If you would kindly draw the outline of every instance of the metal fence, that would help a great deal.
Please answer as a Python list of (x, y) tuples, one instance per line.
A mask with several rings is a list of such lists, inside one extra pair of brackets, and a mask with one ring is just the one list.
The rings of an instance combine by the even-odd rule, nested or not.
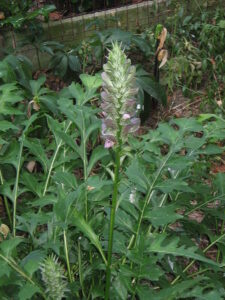
[(84, 13), (86, 13), (96, 11), (109, 9), (126, 5), (139, 3), (145, 1), (143, 0), (91, 0), (75, 0), (77, 1), (71, 0), (47, 0), (43, 2), (49, 4), (53, 4), (55, 5), (57, 10), (64, 13), (66, 15), (71, 15), (69, 14), (78, 15)]
[[(151, 25), (159, 23), (159, 22), (164, 24), (167, 18), (174, 15), (176, 7), (176, 5), (184, 5), (188, 11), (196, 9), (200, 5), (204, 5), (218, 7), (221, 2), (224, 9), (225, 0), (221, 0), (163, 0), (144, 1), (132, 0), (96, 0), (92, 1), (92, 6), (85, 12), (76, 11), (77, 7), (72, 0), (47, 0), (49, 3), (54, 2), (57, 7), (58, 11), (64, 13), (67, 8), (69, 13), (65, 13), (65, 18), (61, 16), (57, 19), (43, 24), (44, 31), (42, 35), (42, 40), (50, 41), (51, 40), (57, 41), (69, 46), (73, 46), (84, 39), (90, 37), (97, 30), (101, 30), (109, 28), (119, 28), (125, 30), (136, 32), (140, 32)], [(23, 31), (20, 35), (11, 31), (4, 33), (4, 40), (3, 47), (14, 48), (19, 45), (26, 35)], [(35, 66), (37, 63), (37, 56), (34, 47), (30, 44), (21, 49), (21, 53), (27, 55), (33, 62)], [(45, 54), (41, 59), (42, 59), (44, 66), (48, 58)], [(41, 3), (47, 3), (46, 0)]]
[(77, 14), (64, 19), (60, 19), (56, 21), (49, 22), (46, 27), (45, 33), (48, 40), (55, 40), (60, 41), (65, 44), (74, 44), (79, 41), (92, 35), (97, 30), (101, 30), (111, 28), (118, 28), (131, 31), (141, 31), (152, 24), (156, 23), (161, 19), (165, 19), (168, 15), (173, 13), (173, 10), (167, 6), (167, 0), (158, 0), (156, 1), (143, 1), (138, 3), (121, 6), (122, 5), (109, 9), (95, 11), (83, 14)]
[[(47, 0), (42, 1), (37, 1), (37, 5), (49, 4), (54, 2), (57, 8), (56, 12), (60, 14), (55, 20), (51, 20), (47, 23), (43, 23), (43, 28), (44, 30), (41, 36), (41, 41), (57, 41), (69, 46), (74, 46), (84, 39), (92, 36), (95, 31), (110, 28), (118, 28), (126, 30), (135, 31), (144, 29), (151, 24), (158, 21), (159, 16), (164, 13), (167, 14), (167, 8), (162, 5), (169, 1), (167, 0), (140, 1), (134, 0), (114, 0), (110, 1), (104, 0), (94, 0), (91, 8), (85, 12), (76, 11), (77, 4), (73, 5), (72, 0), (61, 1), (63, 0)], [(37, 65), (37, 51), (31, 43), (21, 48), (20, 44), (23, 44), (27, 37), (25, 31), (21, 32), (7, 31), (2, 31), (3, 42), (0, 41), (0, 56), (3, 56), (3, 49), (18, 48), (19, 52), (26, 55), (31, 59), (35, 66)], [(44, 66), (49, 58), (48, 59), (47, 55), (39, 54)], [(155, 9), (156, 5), (158, 7), (157, 12)]]

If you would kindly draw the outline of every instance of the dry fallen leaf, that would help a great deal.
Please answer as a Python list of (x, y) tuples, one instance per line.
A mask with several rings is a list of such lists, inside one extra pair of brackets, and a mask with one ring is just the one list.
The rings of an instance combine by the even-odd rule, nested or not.
[(200, 211), (197, 211), (197, 210), (193, 212), (188, 215), (189, 220), (192, 220), (198, 222), (196, 223), (200, 223), (202, 222), (204, 218), (204, 214)]
[(172, 224), (171, 223), (168, 227), (172, 230), (175, 231), (179, 231), (183, 226), (180, 222), (176, 222)]
[(212, 169), (212, 172), (215, 173), (225, 173), (225, 164), (221, 164), (223, 165), (214, 165)]
[(214, 65), (216, 64), (216, 63), (214, 59), (215, 58), (211, 58), (210, 60), (213, 66)]
[(33, 100), (28, 103), (27, 114), (28, 118), (32, 117), (31, 116), (31, 109), (32, 111), (31, 107), (32, 108), (36, 111), (39, 111), (40, 109), (40, 107), (38, 103)]
[(190, 200), (190, 204), (193, 206), (196, 206), (198, 204), (197, 200), (193, 200), (191, 202)]
[(33, 108), (35, 111), (39, 111), (40, 109), (39, 103), (38, 105), (34, 100), (33, 104)]
[(216, 101), (218, 106), (221, 107), (223, 105), (222, 100), (217, 100), (219, 101)]
[(36, 165), (36, 162), (35, 161), (31, 161), (27, 163), (26, 167), (29, 172), (32, 173)]
[(87, 185), (87, 190), (90, 191), (94, 190), (95, 188), (96, 187), (88, 186)]
[(0, 12), (0, 20), (6, 19), (5, 18), (4, 12)]
[(53, 12), (49, 13), (49, 19), (52, 21), (56, 21), (62, 19), (63, 16), (62, 15), (60, 12), (54, 11), (56, 12)]
[(176, 212), (177, 214), (184, 215), (185, 211), (185, 209), (177, 209)]
[(160, 50), (160, 51), (158, 55), (158, 61), (162, 61), (161, 62), (159, 66), (159, 68), (162, 68), (165, 64), (167, 61), (168, 55), (168, 51), (164, 49)]
[(167, 29), (164, 27), (158, 39), (160, 40), (159, 45), (156, 52), (158, 53), (160, 49), (162, 49), (164, 45), (166, 39), (167, 33)]
[(213, 208), (211, 209), (215, 208), (218, 208), (220, 204), (220, 201), (218, 200), (216, 200), (212, 202), (207, 204), (208, 209), (209, 208)]
[(0, 228), (0, 232), (3, 236), (5, 240), (8, 234), (9, 234), (10, 230), (8, 226), (4, 224), (1, 224)]

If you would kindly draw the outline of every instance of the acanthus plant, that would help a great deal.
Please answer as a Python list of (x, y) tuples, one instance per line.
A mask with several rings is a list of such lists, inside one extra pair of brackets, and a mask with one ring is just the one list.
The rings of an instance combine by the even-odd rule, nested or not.
[[(0, 88), (1, 132), (0, 158), (1, 180), (0, 190), (8, 207), (7, 218), (1, 220), (3, 229), (9, 227), (10, 231), (0, 237), (0, 299), (45, 299), (65, 296), (66, 299), (151, 299), (157, 300), (172, 299), (223, 299), (225, 295), (224, 286), (224, 212), (225, 195), (224, 188), (224, 174), (210, 174), (210, 157), (218, 157), (224, 152), (225, 120), (215, 115), (203, 115), (198, 118), (176, 119), (166, 123), (160, 123), (157, 129), (137, 137), (129, 135), (138, 129), (139, 121), (136, 112), (135, 98), (136, 94), (135, 70), (119, 46), (115, 44), (108, 57), (108, 62), (104, 68), (103, 81), (98, 75), (92, 76), (85, 74), (80, 76), (81, 84), (73, 83), (62, 91), (52, 101), (52, 94), (43, 88), (43, 79), (29, 82), (31, 91), (25, 93), (15, 84), (5, 84)], [(27, 116), (27, 104), (35, 97), (39, 99), (40, 109), (31, 111), (31, 116)], [(205, 215), (200, 224), (193, 220), (194, 212)], [(103, 85), (101, 108), (94, 104), (99, 102), (99, 89)], [(213, 260), (206, 256), (216, 247), (218, 251)], [(102, 126), (97, 114), (105, 112)], [(106, 148), (101, 144), (100, 135), (104, 138)], [(200, 245), (202, 236), (206, 244)], [(34, 168), (27, 167), (34, 162)], [(195, 273), (188, 273), (194, 267)]]
[(109, 299), (109, 294), (111, 274), (112, 246), (113, 248), (113, 235), (118, 194), (120, 163), (122, 148), (126, 141), (129, 133), (137, 132), (141, 121), (136, 116), (137, 112), (136, 107), (137, 106), (136, 97), (138, 91), (135, 80), (135, 67), (131, 66), (131, 61), (126, 56), (119, 45), (115, 43), (112, 49), (109, 53), (107, 63), (103, 66), (104, 72), (102, 73), (103, 85), (103, 91), (101, 94), (102, 102), (101, 106), (105, 117), (102, 124), (102, 136), (105, 140), (105, 148), (115, 147), (115, 163), (114, 180), (111, 211), (108, 247), (108, 256), (106, 278), (106, 284), (105, 299)]

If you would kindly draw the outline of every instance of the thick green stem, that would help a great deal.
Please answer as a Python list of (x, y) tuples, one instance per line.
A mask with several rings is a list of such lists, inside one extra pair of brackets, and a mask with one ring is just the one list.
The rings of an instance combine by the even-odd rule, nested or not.
[[(7, 214), (10, 225), (12, 228), (12, 220), (10, 211), (7, 197), (5, 196), (3, 196), (5, 209), (6, 209)], [(4, 180), (1, 170), (0, 171), (0, 180), (2, 186), (4, 184)]]
[(59, 150), (62, 144), (62, 141), (60, 141), (60, 142), (57, 146), (52, 159), (48, 173), (45, 183), (44, 188), (43, 195), (44, 197), (47, 191), (48, 186), (51, 174), (56, 158)]
[(35, 48), (37, 59), (39, 70), (41, 69), (41, 65), (39, 53), (39, 50), (36, 46)]
[(72, 277), (71, 272), (69, 259), (68, 252), (68, 246), (67, 241), (66, 232), (64, 229), (63, 233), (64, 239), (64, 248), (66, 259), (67, 268), (68, 272), (68, 278), (70, 282), (71, 284), (73, 280)]
[(82, 127), (83, 129), (81, 135), (82, 133), (83, 147), (83, 166), (84, 174), (85, 192), (84, 198), (85, 208), (85, 220), (88, 221), (88, 202), (87, 185), (87, 178), (88, 180), (87, 167), (88, 163), (87, 158), (87, 153), (86, 148), (87, 138), (85, 132), (85, 121), (84, 116), (82, 111)]
[(88, 201), (87, 186), (87, 177), (88, 179), (87, 172), (87, 167), (86, 152), (86, 143), (84, 146), (85, 150), (84, 151), (84, 158), (83, 162), (84, 174), (85, 190), (84, 200), (85, 204), (85, 220), (88, 221)]
[[(69, 257), (68, 252), (68, 245), (67, 241), (66, 230), (63, 231), (64, 245), (64, 249), (66, 260), (67, 267), (68, 273), (68, 278), (71, 284), (73, 281), (72, 275), (71, 273)], [(66, 153), (66, 149), (64, 145), (63, 155), (65, 159)], [(62, 168), (63, 172), (65, 172), (65, 167), (64, 163)], [(62, 184), (62, 188), (64, 189), (64, 184)]]
[(13, 200), (13, 237), (17, 236), (16, 235), (16, 217), (17, 203), (18, 187), (19, 181), (20, 171), (22, 156), (24, 141), (24, 136), (22, 136), (21, 141), (19, 153), (17, 167), (16, 174), (16, 178), (14, 187)]
[(112, 258), (113, 238), (115, 219), (116, 209), (117, 205), (118, 191), (119, 179), (120, 159), (120, 153), (121, 151), (120, 146), (116, 149), (115, 171), (113, 191), (112, 202), (110, 220), (109, 238), (108, 247), (108, 254), (106, 272), (106, 283), (105, 296), (105, 300), (109, 300), (109, 294), (111, 278), (111, 272)]
[[(221, 227), (221, 234), (222, 236), (224, 232), (224, 228), (225, 222), (223, 219)], [(219, 250), (221, 249), (218, 249), (217, 256), (217, 262), (219, 262), (220, 258), (221, 251)]]
[[(62, 141), (61, 139), (57, 146), (51, 162), (48, 172), (44, 187), (43, 195), (44, 197), (47, 191), (48, 186), (50, 178), (54, 165), (56, 158), (58, 154), (59, 150), (61, 147), (63, 143), (63, 139)], [(73, 122), (69, 122), (68, 125), (65, 130), (65, 132), (66, 134), (68, 130), (72, 123)]]
[(78, 258), (79, 272), (79, 276), (80, 282), (82, 293), (84, 299), (86, 299), (85, 290), (83, 283), (83, 277), (82, 262), (81, 251), (80, 247), (80, 243), (78, 240)]

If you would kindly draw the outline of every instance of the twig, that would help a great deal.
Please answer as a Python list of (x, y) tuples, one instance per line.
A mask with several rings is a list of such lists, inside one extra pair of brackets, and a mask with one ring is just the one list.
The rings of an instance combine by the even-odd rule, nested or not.
[[(178, 112), (184, 110), (184, 109), (197, 103), (202, 101), (202, 99), (199, 99), (195, 101), (188, 104), (184, 106), (180, 109), (179, 108)], [(179, 107), (183, 105), (183, 104), (184, 103), (180, 104), (172, 108), (171, 109), (171, 110), (175, 110)]]

